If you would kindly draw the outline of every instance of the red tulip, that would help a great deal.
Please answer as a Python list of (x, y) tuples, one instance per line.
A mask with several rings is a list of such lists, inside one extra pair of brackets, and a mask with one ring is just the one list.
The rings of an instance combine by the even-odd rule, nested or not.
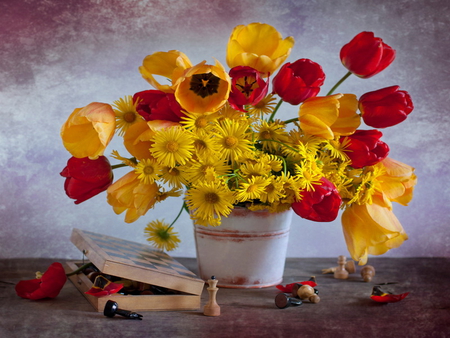
[(389, 152), (389, 148), (387, 144), (380, 140), (383, 134), (377, 130), (357, 130), (354, 134), (340, 138), (340, 142), (342, 143), (350, 141), (346, 148), (346, 155), (350, 158), (352, 167), (357, 168), (374, 165), (386, 158)]
[(95, 160), (91, 160), (87, 157), (83, 158), (78, 158), (72, 157), (68, 160), (67, 165), (60, 174), (66, 178), (64, 186), (67, 196), (73, 199), (76, 199), (75, 204), (79, 204), (104, 191), (110, 186), (113, 180), (113, 173), (108, 159), (104, 156), (100, 156)]
[(48, 268), (41, 278), (37, 279), (19, 281), (16, 285), (15, 288), (17, 295), (24, 298), (35, 300), (46, 298), (55, 298), (59, 294), (65, 283), (67, 279), (64, 269), (61, 263), (55, 262)]
[(281, 97), (285, 101), (293, 105), (297, 105), (302, 102), (311, 97), (315, 97), (319, 93), (320, 89), (324, 82), (325, 78), (325, 74), (320, 65), (308, 59), (300, 59), (292, 63), (285, 63), (273, 80), (273, 91)]
[(375, 38), (373, 32), (361, 32), (353, 38), (350, 42), (343, 46), (340, 52), (340, 59), (344, 66), (351, 72), (361, 78), (368, 78), (373, 76), (385, 69), (395, 60), (396, 51), (383, 42), (382, 38)]
[(185, 116), (179, 103), (177, 102), (173, 93), (166, 93), (159, 90), (146, 90), (134, 94), (133, 98), (133, 102), (139, 101), (138, 102), (136, 109), (139, 114), (147, 121), (160, 120), (170, 121), (179, 123), (181, 121), (181, 117)]
[(268, 89), (268, 82), (266, 82), (260, 77), (260, 73), (255, 69), (248, 66), (236, 66), (230, 70), (229, 74), (232, 79), (231, 91), (228, 100), (233, 109), (244, 111), (243, 105), (255, 105), (266, 96)]
[(393, 126), (405, 120), (414, 108), (412, 101), (407, 91), (399, 90), (400, 86), (392, 86), (389, 87), (366, 93), (360, 97), (359, 104), (359, 108), (362, 114), (362, 118), (367, 125), (376, 128), (384, 128)]
[(296, 202), (292, 203), (292, 207), (295, 213), (301, 217), (310, 220), (318, 222), (330, 222), (336, 219), (342, 200), (334, 184), (325, 178), (321, 178), (321, 185), (314, 185), (314, 191), (303, 191), (301, 195), (301, 200)]

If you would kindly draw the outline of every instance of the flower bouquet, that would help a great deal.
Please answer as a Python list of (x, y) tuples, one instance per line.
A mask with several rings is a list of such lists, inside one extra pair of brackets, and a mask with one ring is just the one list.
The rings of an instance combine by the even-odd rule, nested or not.
[[(335, 93), (338, 86), (352, 74), (364, 79), (372, 77), (390, 65), (395, 57), (395, 50), (369, 32), (362, 32), (341, 48), (340, 59), (349, 72), (324, 96), (318, 96), (326, 77), (320, 65), (307, 58), (285, 63), (294, 44), (293, 37), (283, 38), (274, 27), (259, 22), (235, 27), (228, 41), (226, 59), (229, 71), (218, 61), (193, 65), (185, 54), (176, 50), (155, 52), (145, 58), (139, 72), (154, 89), (148, 89), (119, 99), (111, 104), (94, 102), (74, 110), (62, 127), (61, 135), (64, 146), (72, 155), (61, 174), (65, 179), (65, 190), (68, 196), (80, 203), (106, 190), (107, 200), (117, 214), (125, 213), (125, 223), (134, 222), (159, 203), (167, 199), (184, 195), (183, 207), (171, 224), (153, 219), (145, 229), (149, 241), (161, 249), (172, 250), (180, 241), (172, 226), (185, 208), (197, 225), (220, 226), (223, 217), (227, 217), (236, 206), (276, 213), (292, 208), (299, 217), (319, 222), (334, 221), (342, 208), (342, 224), (346, 242), (352, 258), (362, 264), (366, 264), (368, 254), (378, 255), (401, 245), (408, 237), (392, 210), (392, 201), (406, 206), (412, 197), (416, 178), (413, 167), (388, 157), (389, 149), (378, 129), (394, 126), (406, 119), (414, 108), (408, 93), (395, 86), (369, 92), (358, 98), (353, 94)], [(111, 158), (119, 162), (113, 165), (103, 154), (114, 134), (122, 138), (127, 155), (112, 151)], [(283, 122), (276, 115), (282, 103), (299, 106), (297, 116)], [(112, 169), (125, 166), (131, 168), (128, 173), (114, 181)], [(359, 129), (362, 121), (370, 128)]]

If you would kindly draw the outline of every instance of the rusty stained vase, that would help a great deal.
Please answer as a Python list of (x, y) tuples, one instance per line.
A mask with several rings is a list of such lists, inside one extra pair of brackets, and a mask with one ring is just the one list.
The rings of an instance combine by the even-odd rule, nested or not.
[(293, 213), (292, 209), (279, 213), (271, 213), (267, 211), (253, 211), (237, 206), (228, 217), (222, 219), (222, 224), (218, 227), (194, 225), (197, 258), (200, 277), (206, 281), (213, 276), (218, 280), (218, 287), (239, 288), (260, 288), (272, 286), (281, 283), (284, 271), (291, 222)]

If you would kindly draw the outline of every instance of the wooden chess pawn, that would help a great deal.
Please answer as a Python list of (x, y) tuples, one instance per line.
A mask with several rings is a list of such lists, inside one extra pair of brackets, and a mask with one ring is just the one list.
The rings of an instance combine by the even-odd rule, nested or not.
[(217, 286), (218, 280), (215, 279), (215, 276), (213, 276), (207, 281), (209, 286), (207, 289), (209, 295), (209, 299), (208, 303), (204, 306), (204, 315), (209, 316), (220, 316), (220, 306), (217, 304), (216, 299), (216, 295), (218, 290)]
[(362, 277), (365, 282), (370, 282), (375, 274), (375, 270), (373, 266), (369, 265), (367, 265), (363, 267), (360, 272)]
[(349, 272), (345, 269), (346, 261), (346, 257), (342, 255), (341, 254), (338, 258), (338, 268), (337, 266), (334, 272), (334, 278), (339, 279), (347, 279), (349, 274)]
[(293, 288), (293, 295), (295, 291), (296, 296), (302, 300), (308, 299), (311, 303), (316, 303), (320, 302), (320, 298), (317, 294), (315, 289), (311, 286), (310, 285), (306, 285), (296, 284)]
[[(345, 270), (350, 274), (355, 273), (356, 271), (355, 262), (352, 260), (350, 260), (345, 263)], [(333, 268), (323, 269), (322, 268), (322, 272), (323, 274), (334, 273), (338, 267), (331, 267)]]

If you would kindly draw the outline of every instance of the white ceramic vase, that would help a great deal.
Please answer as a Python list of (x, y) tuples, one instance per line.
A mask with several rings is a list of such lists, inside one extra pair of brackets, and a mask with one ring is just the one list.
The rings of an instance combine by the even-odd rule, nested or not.
[(281, 283), (284, 271), (289, 234), (293, 211), (289, 210), (281, 213), (272, 213), (265, 211), (251, 211), (245, 208), (236, 207), (228, 217), (222, 219), (222, 224), (217, 227), (194, 225), (198, 265), (200, 277), (205, 280), (209, 279), (214, 275), (218, 281), (218, 286), (233, 288), (260, 288), (272, 286)]

